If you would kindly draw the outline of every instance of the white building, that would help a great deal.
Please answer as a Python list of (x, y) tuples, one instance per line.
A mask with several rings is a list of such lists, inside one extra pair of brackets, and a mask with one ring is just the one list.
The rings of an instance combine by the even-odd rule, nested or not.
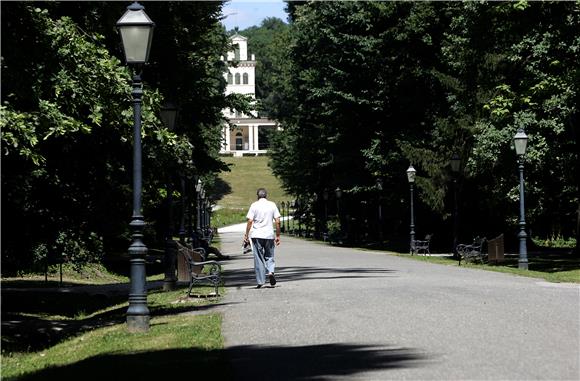
[[(269, 146), (268, 136), (269, 132), (278, 128), (277, 122), (264, 118), (249, 116), (235, 110), (223, 109), (223, 115), (235, 126), (232, 130), (227, 123), (223, 130), (223, 144), (220, 153), (232, 153), (236, 156), (242, 156), (246, 154), (266, 153)], [(256, 62), (254, 54), (248, 60), (247, 38), (235, 33), (231, 38), (234, 50), (227, 53), (228, 71), (224, 76), (227, 81), (226, 94), (235, 93), (248, 94), (255, 100), (255, 74)], [(237, 63), (236, 67), (232, 66), (235, 61)]]

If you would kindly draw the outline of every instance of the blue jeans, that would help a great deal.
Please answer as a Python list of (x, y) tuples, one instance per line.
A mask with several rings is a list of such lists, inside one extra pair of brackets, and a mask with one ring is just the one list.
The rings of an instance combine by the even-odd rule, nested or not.
[(275, 267), (274, 252), (275, 246), (274, 239), (270, 239), (252, 238), (252, 246), (254, 257), (254, 265), (257, 284), (262, 285), (266, 283), (266, 274), (274, 273)]

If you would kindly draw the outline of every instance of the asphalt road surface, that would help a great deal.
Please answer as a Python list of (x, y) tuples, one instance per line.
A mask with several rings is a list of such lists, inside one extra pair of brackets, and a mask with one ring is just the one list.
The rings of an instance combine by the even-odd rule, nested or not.
[(424, 263), (383, 253), (335, 247), (284, 236), (276, 254), (278, 284), (274, 287), (255, 288), (252, 255), (242, 255), (241, 240), (243, 234), (241, 225), (221, 231), (222, 250), (233, 257), (225, 262), (227, 294), (224, 301), (224, 318), (223, 329), (226, 345), (237, 380), (488, 380), (580, 380), (580, 286), (572, 284), (554, 284), (535, 279), (458, 267)]

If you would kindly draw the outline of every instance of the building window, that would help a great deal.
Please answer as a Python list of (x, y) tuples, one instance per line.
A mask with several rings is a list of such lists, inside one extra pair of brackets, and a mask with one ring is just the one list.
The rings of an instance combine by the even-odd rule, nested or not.
[(240, 48), (239, 44), (235, 44), (234, 47), (234, 59), (238, 61), (240, 60)]
[(236, 145), (236, 150), (242, 150), (243, 148), (243, 136), (241, 132), (238, 132), (236, 135), (236, 139), (235, 140), (236, 142), (235, 147)]
[(227, 78), (227, 82), (229, 85), (233, 84), (233, 77), (232, 73), (228, 73)]
[(235, 75), (235, 84), (240, 84), (240, 75), (241, 74), (237, 73)]
[(243, 84), (248, 84), (248, 73), (244, 73), (243, 76)]

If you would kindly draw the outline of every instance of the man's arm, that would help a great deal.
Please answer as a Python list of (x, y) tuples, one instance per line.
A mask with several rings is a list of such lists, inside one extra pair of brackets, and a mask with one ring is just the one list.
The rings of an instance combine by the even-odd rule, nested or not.
[(249, 239), (249, 233), (251, 228), (253, 224), (253, 220), (252, 219), (248, 219), (247, 222), (245, 234), (243, 238), (243, 243), (247, 242)]
[(281, 232), (280, 225), (280, 218), (278, 217), (279, 218), (275, 218), (276, 232), (276, 234), (275, 243), (277, 247), (280, 243), (280, 236)]

